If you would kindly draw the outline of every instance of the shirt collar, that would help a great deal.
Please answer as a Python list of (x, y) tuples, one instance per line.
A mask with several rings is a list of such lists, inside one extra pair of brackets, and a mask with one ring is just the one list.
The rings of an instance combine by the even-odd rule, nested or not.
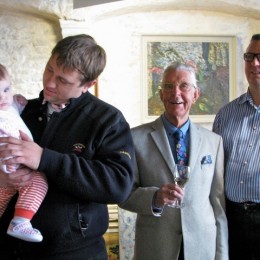
[[(162, 114), (161, 117), (162, 120), (165, 128), (168, 135), (174, 133), (177, 129), (177, 127), (170, 123), (168, 119), (166, 118), (164, 114)], [(180, 128), (179, 128), (182, 132), (185, 139), (185, 135), (186, 136), (190, 126), (190, 120), (188, 117), (188, 119), (184, 125)]]
[(247, 102), (256, 109), (259, 109), (260, 106), (256, 106), (254, 103), (252, 96), (249, 90), (249, 87), (246, 94), (245, 92), (245, 95), (243, 95), (240, 97), (239, 104), (243, 104), (243, 103)]

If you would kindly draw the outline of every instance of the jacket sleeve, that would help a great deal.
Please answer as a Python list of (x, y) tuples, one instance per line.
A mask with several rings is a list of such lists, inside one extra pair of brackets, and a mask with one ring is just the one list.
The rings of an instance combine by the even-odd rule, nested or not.
[(67, 153), (59, 152), (55, 149), (44, 148), (40, 164), (38, 170), (45, 173), (49, 181), (54, 183), (64, 191), (83, 200), (100, 203), (119, 203), (125, 200), (128, 196), (131, 190), (133, 181), (133, 162), (134, 152), (133, 143), (128, 123), (122, 118), (104, 129), (99, 127), (94, 132), (98, 132), (96, 137), (89, 136), (86, 145), (87, 149), (83, 154), (79, 155), (72, 153)]

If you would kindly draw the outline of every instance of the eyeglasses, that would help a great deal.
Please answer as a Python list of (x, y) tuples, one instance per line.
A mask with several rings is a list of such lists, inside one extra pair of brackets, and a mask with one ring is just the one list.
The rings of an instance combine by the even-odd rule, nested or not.
[(169, 83), (165, 83), (162, 88), (163, 91), (168, 92), (172, 92), (175, 87), (176, 89), (176, 86), (178, 86), (180, 91), (184, 93), (189, 92), (192, 88), (196, 88), (193, 84), (185, 82), (184, 82), (180, 84)]
[(247, 52), (249, 53), (244, 53), (244, 60), (247, 62), (251, 62), (254, 60), (255, 56), (260, 63), (260, 53), (253, 53)]

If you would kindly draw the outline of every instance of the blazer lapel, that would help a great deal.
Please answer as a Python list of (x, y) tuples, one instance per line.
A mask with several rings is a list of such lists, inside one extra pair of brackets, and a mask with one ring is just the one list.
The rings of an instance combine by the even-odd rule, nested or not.
[[(152, 127), (155, 130), (151, 132), (151, 136), (155, 143), (158, 149), (165, 161), (171, 172), (173, 173), (176, 165), (174, 160), (170, 146), (168, 140), (167, 134), (164, 127), (163, 123), (160, 117), (153, 122)], [(191, 123), (190, 126), (190, 138), (189, 165), (191, 168), (191, 172), (197, 166), (195, 165), (200, 152), (200, 148), (202, 143), (202, 139), (201, 134), (198, 128), (195, 124)]]
[(160, 117), (159, 118), (155, 120), (153, 126), (152, 124), (152, 128), (155, 130), (151, 132), (151, 136), (155, 143), (159, 151), (164, 159), (170, 170), (173, 174), (173, 172), (175, 168), (175, 164), (170, 146), (168, 140), (167, 134), (164, 127), (163, 123)]
[(202, 143), (202, 139), (201, 134), (198, 128), (195, 124), (191, 123), (190, 126), (190, 148), (189, 155), (190, 153), (189, 160), (189, 164), (191, 168), (191, 173), (192, 171), (192, 169), (196, 167), (196, 165), (195, 164), (200, 153), (200, 148)]

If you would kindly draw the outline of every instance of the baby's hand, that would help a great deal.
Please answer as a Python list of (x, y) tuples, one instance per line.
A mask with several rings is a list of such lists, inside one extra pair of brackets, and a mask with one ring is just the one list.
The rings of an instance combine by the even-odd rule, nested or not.
[(26, 98), (20, 94), (15, 94), (13, 98), (15, 105), (16, 103), (16, 105), (18, 109), (20, 115), (27, 104), (28, 102)]
[(16, 98), (17, 103), (23, 106), (26, 106), (28, 102), (26, 98), (22, 95), (21, 94), (17, 94), (15, 95), (14, 96), (15, 100)]

